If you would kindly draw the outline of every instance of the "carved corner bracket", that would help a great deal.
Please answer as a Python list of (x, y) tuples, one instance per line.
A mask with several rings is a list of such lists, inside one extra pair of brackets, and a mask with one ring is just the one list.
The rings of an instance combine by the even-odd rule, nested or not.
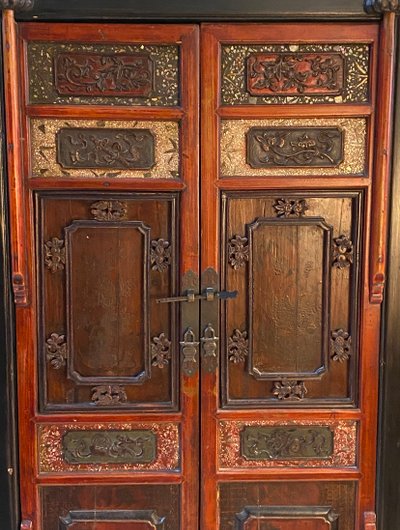
[(369, 14), (382, 14), (386, 13), (393, 12), (397, 14), (400, 13), (400, 5), (399, 0), (364, 0), (364, 10)]
[(33, 9), (34, 5), (34, 0), (0, 0), (0, 10), (9, 9), (16, 11), (27, 11)]

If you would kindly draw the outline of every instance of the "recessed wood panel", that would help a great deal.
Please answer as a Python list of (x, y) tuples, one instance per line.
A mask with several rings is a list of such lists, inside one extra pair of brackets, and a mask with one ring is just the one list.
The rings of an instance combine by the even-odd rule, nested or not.
[(179, 46), (171, 44), (160, 45), (76, 43), (60, 42), (29, 42), (27, 46), (29, 90), (29, 102), (36, 104), (52, 104), (115, 105), (130, 106), (134, 105), (149, 106), (175, 106), (179, 104)]
[(67, 486), (47, 486), (40, 488), (42, 526), (47, 530), (85, 530), (97, 528), (104, 530), (127, 530), (131, 528), (135, 530), (177, 530), (181, 529), (179, 516), (180, 494), (180, 486), (167, 484), (157, 485), (142, 484), (138, 485), (107, 485), (101, 486), (97, 485), (83, 486), (79, 485)]
[(352, 404), (357, 397), (357, 375), (358, 355), (356, 329), (358, 314), (358, 261), (361, 239), (360, 194), (350, 192), (286, 193), (271, 192), (225, 192), (223, 202), (223, 223), (224, 289), (238, 291), (238, 296), (224, 307), (225, 331), (222, 335), (222, 399), (224, 406), (244, 408), (260, 406), (309, 406), (313, 403), (328, 406), (333, 403)]
[(77, 382), (96, 384), (107, 383), (131, 383), (140, 382), (150, 377), (149, 322), (149, 253), (151, 228), (142, 222), (134, 221), (120, 223), (110, 222), (103, 223), (94, 221), (76, 221), (65, 228), (68, 265), (66, 269), (68, 318), (67, 334), (69, 347), (68, 366), (69, 376)]
[(257, 379), (315, 378), (321, 375), (327, 370), (329, 305), (330, 273), (331, 227), (326, 224), (322, 218), (281, 219), (259, 218), (247, 226), (249, 241), (249, 278), (248, 299), (249, 331), (250, 339), (248, 361), (248, 372)]
[[(76, 195), (43, 193), (37, 201), (39, 226), (37, 238), (41, 288), (41, 330), (39, 341), (42, 405), (46, 410), (90, 408), (98, 410), (111, 407), (118, 408), (146, 409), (150, 407), (173, 408), (177, 399), (176, 308), (168, 304), (161, 306), (155, 303), (157, 298), (176, 294), (177, 269), (176, 196), (171, 194), (153, 194), (101, 195), (97, 193)], [(51, 266), (57, 259), (60, 245), (52, 242), (54, 237), (63, 242), (64, 268)]]
[(219, 487), (220, 499), (220, 530), (230, 528), (239, 530), (298, 530), (354, 530), (355, 517), (356, 483), (349, 481), (328, 482), (324, 481), (274, 482), (245, 482), (241, 481), (236, 483), (221, 483)]

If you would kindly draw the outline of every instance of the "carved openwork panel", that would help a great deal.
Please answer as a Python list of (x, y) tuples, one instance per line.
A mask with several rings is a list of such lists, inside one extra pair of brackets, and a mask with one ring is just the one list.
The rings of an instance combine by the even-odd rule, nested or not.
[(357, 422), (351, 421), (325, 420), (294, 420), (288, 421), (260, 420), (258, 421), (220, 421), (218, 426), (219, 448), (219, 468), (224, 469), (249, 469), (272, 468), (333, 468), (352, 467), (356, 465), (357, 449)]
[(154, 137), (149, 129), (109, 129), (61, 128), (57, 134), (57, 163), (65, 169), (97, 168), (124, 169), (150, 169), (155, 165), (154, 154)]
[[(357, 336), (359, 273), (358, 257), (361, 249), (361, 194), (352, 192), (279, 192), (230, 192), (223, 195), (223, 223), (224, 289), (238, 291), (238, 297), (224, 307), (225, 331), (221, 333), (222, 397), (223, 406), (234, 408), (273, 406), (330, 406), (334, 403), (355, 404), (357, 397), (357, 373), (358, 359)], [(352, 254), (346, 267), (337, 267), (337, 254), (335, 242), (343, 235), (351, 242)], [(240, 268), (238, 264), (239, 255), (234, 258), (232, 241), (242, 240)]]
[(114, 54), (76, 53), (57, 53), (54, 58), (55, 88), (59, 95), (82, 96), (111, 96), (144, 97), (149, 95), (154, 89), (153, 62), (149, 54), (138, 53), (130, 54)]
[(285, 128), (269, 127), (263, 128), (251, 127), (247, 134), (247, 163), (253, 168), (274, 167), (337, 167), (343, 160), (343, 130), (336, 127), (332, 128), (327, 127), (323, 128), (306, 127), (302, 128)]
[(108, 472), (113, 471), (150, 471), (173, 470), (179, 469), (180, 459), (180, 442), (179, 427), (176, 423), (153, 423), (77, 424), (62, 424), (42, 425), (38, 428), (39, 466), (39, 472), (44, 473)]
[[(316, 217), (272, 218), (262, 217), (247, 225), (249, 241), (248, 294), (248, 322), (249, 336), (248, 373), (257, 379), (268, 380), (318, 378), (328, 370), (328, 342), (330, 279), (330, 260), (332, 227), (321, 218)], [(271, 278), (266, 280), (266, 271), (270, 271)]]
[(175, 106), (179, 104), (179, 47), (175, 45), (133, 45), (125, 44), (117, 45), (34, 42), (28, 42), (28, 53), (29, 103), (40, 104), (59, 104), (116, 105)]
[(180, 510), (180, 485), (164, 485), (136, 484), (138, 485), (125, 485), (50, 486), (40, 487), (41, 501), (41, 516), (45, 530), (87, 530), (94, 527), (99, 530), (179, 530), (181, 527), (179, 514)]
[(247, 90), (253, 96), (286, 95), (317, 95), (321, 96), (328, 95), (338, 96), (343, 92), (344, 70), (344, 55), (333, 53), (324, 53), (310, 54), (295, 52), (288, 53), (255, 53), (248, 56), (246, 66)]
[(367, 164), (367, 121), (362, 118), (314, 118), (300, 119), (241, 120), (223, 120), (221, 124), (221, 161), (220, 169), (222, 177), (241, 176), (286, 176), (290, 175), (311, 176), (364, 175)]
[(368, 101), (370, 96), (370, 48), (368, 44), (354, 43), (350, 44), (289, 44), (251, 45), (231, 44), (222, 46), (221, 69), (221, 86), (222, 104), (227, 105), (258, 104), (288, 104), (331, 103), (363, 103)]
[(31, 156), (31, 177), (120, 178), (175, 178), (179, 176), (179, 127), (178, 122), (134, 121), (74, 120), (38, 119), (30, 120)]
[(328, 482), (324, 481), (308, 482), (304, 481), (296, 482), (291, 481), (273, 482), (222, 482), (219, 487), (220, 499), (220, 528), (233, 528), (241, 530), (354, 530), (356, 498), (356, 483), (351, 481), (344, 481)]
[[(176, 308), (168, 304), (156, 306), (155, 299), (176, 293), (176, 198), (172, 193), (158, 196), (132, 193), (124, 196), (89, 194), (75, 195), (43, 193), (37, 200), (38, 221), (38, 262), (40, 266), (40, 325), (39, 356), (41, 368), (41, 405), (45, 410), (91, 408), (98, 411), (110, 408), (175, 408), (177, 394), (176, 377), (178, 366), (176, 354)], [(45, 243), (53, 237), (62, 238), (65, 242), (65, 267), (53, 272), (46, 264), (47, 252)], [(153, 243), (160, 240), (168, 242), (168, 266), (153, 268), (152, 252)]]

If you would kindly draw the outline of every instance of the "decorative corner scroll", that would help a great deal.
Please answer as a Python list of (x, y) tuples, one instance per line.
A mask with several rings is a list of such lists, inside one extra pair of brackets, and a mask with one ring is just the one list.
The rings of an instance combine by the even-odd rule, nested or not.
[(160, 237), (159, 239), (151, 241), (151, 269), (159, 272), (163, 272), (167, 270), (171, 263), (171, 259), (172, 249), (170, 243), (166, 240)]
[(369, 14), (381, 14), (391, 12), (398, 14), (400, 11), (400, 5), (399, 0), (364, 0), (364, 10)]
[(34, 5), (34, 0), (0, 0), (0, 10), (9, 9), (16, 11), (27, 11), (33, 9)]
[(47, 268), (53, 273), (64, 269), (66, 262), (66, 253), (65, 249), (64, 240), (58, 239), (57, 237), (53, 237), (50, 241), (45, 242), (44, 246), (45, 256), (45, 264)]
[(291, 199), (281, 198), (276, 200), (273, 206), (276, 212), (277, 217), (291, 218), (294, 217), (303, 217), (305, 213), (309, 208), (308, 204), (307, 204), (305, 199)]
[(377, 519), (376, 514), (375, 512), (364, 512), (363, 530), (376, 530), (376, 523)]
[(91, 212), (95, 220), (102, 221), (118, 221), (127, 219), (127, 203), (123, 201), (115, 200), (104, 200), (95, 202), (91, 206)]
[(352, 242), (346, 235), (342, 235), (339, 237), (334, 239), (333, 258), (332, 264), (335, 267), (342, 269), (350, 267), (353, 263), (354, 251), (354, 247)]

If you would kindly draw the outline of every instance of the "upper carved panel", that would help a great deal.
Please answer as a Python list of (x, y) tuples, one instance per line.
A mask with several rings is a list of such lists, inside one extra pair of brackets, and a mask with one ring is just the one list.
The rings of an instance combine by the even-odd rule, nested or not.
[(112, 96), (143, 97), (148, 96), (153, 89), (153, 62), (148, 54), (137, 53), (128, 55), (120, 54), (111, 55), (88, 53), (59, 53), (54, 57), (55, 87), (59, 95), (86, 96)]
[(366, 12), (372, 14), (377, 13), (379, 14), (387, 12), (394, 12), (398, 13), (400, 10), (399, 0), (364, 0), (364, 8)]
[(353, 44), (250, 45), (226, 45), (222, 47), (222, 103), (226, 105), (254, 104), (311, 103), (360, 103), (367, 102), (369, 98), (369, 45), (355, 43)]
[(344, 65), (344, 57), (340, 54), (329, 54), (277, 53), (273, 54), (259, 53), (250, 55), (247, 60), (247, 91), (253, 96), (286, 95), (340, 95), (343, 89)]
[(364, 118), (318, 118), (298, 119), (239, 120), (223, 120), (221, 127), (221, 176), (281, 176), (296, 175), (307, 176), (362, 175), (366, 172), (367, 158), (367, 124)]
[(133, 121), (64, 120), (50, 119), (32, 119), (30, 125), (32, 168), (32, 177), (92, 177), (115, 178), (175, 178), (179, 176), (179, 126), (177, 122)]
[(28, 46), (29, 97), (30, 103), (45, 104), (87, 104), (120, 105), (175, 106), (179, 104), (179, 73), (178, 69), (179, 57), (178, 45), (137, 45), (61, 44), (30, 42)]

